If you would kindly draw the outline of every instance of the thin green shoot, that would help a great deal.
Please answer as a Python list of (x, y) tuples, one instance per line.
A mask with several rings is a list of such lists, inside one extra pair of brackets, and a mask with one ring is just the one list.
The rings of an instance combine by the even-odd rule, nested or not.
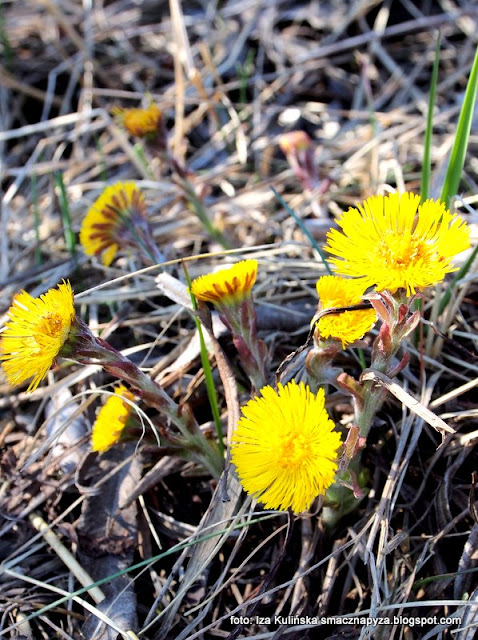
[(422, 167), (420, 196), (423, 203), (429, 196), (431, 175), (431, 151), (433, 127), (433, 115), (438, 77), (440, 54), (441, 34), (438, 33), (431, 79), (427, 118), (426, 125), (424, 143), (424, 151)]
[(360, 348), (356, 350), (357, 356), (359, 360), (362, 370), (364, 370), (367, 368), (367, 364), (365, 358), (364, 352), (362, 348), (361, 350)]
[(9, 41), (4, 12), (4, 4), (3, 0), (0, 0), (0, 43), (3, 48), (3, 56), (5, 64), (5, 67), (8, 71), (13, 73), (14, 69), (13, 59), (14, 60), (13, 50), (11, 46)]
[(451, 578), (455, 578), (461, 575), (469, 574), (478, 573), (478, 567), (466, 569), (459, 571), (431, 576), (417, 580), (413, 583), (412, 588), (416, 590), (431, 583), (443, 580), (449, 581)]
[(253, 63), (255, 59), (255, 54), (253, 50), (249, 50), (245, 60), (244, 64), (236, 63), (236, 71), (239, 81), (239, 102), (243, 105), (247, 105), (247, 87), (249, 83), (250, 78), (254, 69)]
[(54, 175), (55, 182), (57, 189), (57, 195), (60, 207), (60, 211), (62, 220), (65, 242), (67, 248), (73, 259), (76, 259), (76, 246), (75, 235), (73, 230), (68, 199), (62, 173), (58, 171)]
[[(458, 191), (464, 165), (474, 112), (478, 85), (478, 48), (477, 48), (466, 89), (463, 104), (460, 113), (457, 126), (455, 140), (450, 156), (441, 195), (441, 199), (449, 208), (451, 199)], [(439, 311), (440, 315), (448, 304), (457, 281), (464, 277), (470, 269), (477, 254), (477, 248), (475, 248), (466, 262), (457, 273), (442, 297), (440, 301)]]
[(451, 199), (458, 191), (461, 177), (464, 165), (474, 111), (478, 84), (478, 47), (477, 49), (466, 89), (462, 107), (460, 113), (456, 130), (455, 139), (451, 152), (441, 194), (441, 199), (449, 209)]
[[(417, 350), (419, 350), (420, 344), (423, 339), (424, 329), (425, 329), (422, 323), (420, 323), (415, 329), (412, 334), (412, 340), (413, 344)], [(423, 317), (424, 306), (423, 302), (423, 298), (415, 298), (413, 302), (413, 311), (419, 311), (421, 317)]]
[[(224, 445), (218, 400), (210, 363), (201, 324), (195, 312), (193, 315), (198, 332), (200, 344), (201, 358), (205, 379), (207, 393), (216, 430), (219, 448), (222, 458), (226, 454)], [(197, 302), (194, 295), (191, 290), (191, 281), (186, 264), (183, 261), (182, 265), (185, 275), (194, 311), (197, 311)]]
[(134, 152), (139, 162), (144, 168), (150, 180), (154, 180), (154, 175), (151, 169), (147, 158), (144, 151), (142, 144), (138, 142), (133, 147)]
[(232, 247), (228, 240), (224, 236), (213, 224), (204, 205), (197, 196), (192, 185), (187, 178), (183, 178), (182, 183), (190, 204), (202, 224), (213, 240), (217, 241), (225, 249), (231, 249)]

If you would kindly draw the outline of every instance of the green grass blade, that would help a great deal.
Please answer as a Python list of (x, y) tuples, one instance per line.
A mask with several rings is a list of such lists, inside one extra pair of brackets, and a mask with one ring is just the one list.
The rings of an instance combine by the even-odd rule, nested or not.
[(223, 246), (223, 248), (227, 250), (233, 248), (229, 242), (219, 230), (214, 225), (210, 218), (205, 206), (202, 201), (198, 198), (192, 185), (187, 178), (183, 177), (182, 180), (182, 185), (187, 195), (189, 203), (200, 221), (213, 240), (214, 240)]
[[(201, 358), (205, 379), (207, 393), (216, 429), (221, 456), (224, 457), (225, 451), (217, 396), (211, 368), (208, 355), (201, 324), (196, 314), (193, 314), (199, 337), (201, 354)], [(191, 290), (191, 280), (185, 262), (182, 263), (183, 268), (187, 282), (193, 308), (196, 312), (197, 308), (197, 302)]]
[(359, 359), (360, 365), (363, 371), (364, 370), (368, 367), (367, 366), (364, 351), (364, 350), (360, 348), (356, 350), (358, 359)]
[(54, 175), (56, 186), (58, 190), (57, 196), (58, 196), (66, 246), (72, 257), (76, 259), (76, 243), (71, 221), (71, 217), (67, 195), (62, 173), (57, 171)]
[(455, 139), (451, 153), (442, 189), (441, 199), (449, 208), (451, 197), (455, 195), (458, 191), (466, 153), (474, 110), (478, 85), (478, 47), (477, 49), (466, 89), (465, 95), (457, 126)]
[(287, 203), (283, 199), (277, 191), (272, 185), (270, 190), (272, 190), (276, 198), (287, 211), (295, 220), (302, 231), (308, 238), (312, 246), (319, 254), (326, 270), (329, 275), (332, 275), (333, 273), (328, 263), (322, 250), (318, 244), (305, 226), (302, 221)]
[(245, 62), (243, 64), (237, 63), (236, 66), (236, 73), (240, 83), (239, 88), (239, 102), (242, 106), (247, 104), (247, 88), (251, 77), (254, 70), (254, 66), (255, 56), (254, 51), (250, 50), (247, 54)]
[(422, 165), (421, 186), (420, 193), (422, 203), (429, 197), (431, 170), (431, 150), (433, 127), (433, 114), (438, 76), (440, 53), (441, 35), (439, 32), (435, 50), (435, 55), (432, 72), (428, 108), (426, 128), (425, 132), (423, 161)]
[(137, 142), (133, 147), (133, 151), (139, 163), (144, 169), (150, 180), (154, 180), (154, 175), (150, 167), (150, 165), (145, 153), (144, 149), (141, 143)]
[(10, 44), (4, 11), (4, 1), (0, 0), (0, 43), (3, 47), (3, 57), (6, 69), (14, 74), (14, 59), (13, 50)]
[[(450, 200), (458, 191), (466, 154), (474, 111), (478, 86), (478, 48), (477, 48), (466, 89), (464, 99), (457, 126), (455, 141), (451, 152), (448, 166), (442, 190), (441, 198), (449, 208)], [(456, 274), (440, 301), (439, 308), (439, 314), (443, 313), (451, 298), (456, 283), (468, 273), (478, 252), (478, 247), (475, 247), (467, 261)]]
[(443, 580), (448, 582), (450, 578), (456, 578), (457, 576), (471, 574), (478, 572), (478, 568), (472, 568), (445, 574), (440, 574), (417, 580), (412, 584), (412, 589), (417, 590), (429, 584), (434, 582)]

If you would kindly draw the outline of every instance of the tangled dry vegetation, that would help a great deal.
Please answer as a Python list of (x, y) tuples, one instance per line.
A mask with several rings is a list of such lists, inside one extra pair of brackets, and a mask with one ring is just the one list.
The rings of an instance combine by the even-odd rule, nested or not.
[[(145, 193), (155, 241), (169, 260), (215, 253), (187, 263), (192, 278), (220, 264), (222, 248), (207, 235), (166, 166), (144, 156), (110, 116), (112, 106), (138, 106), (148, 92), (165, 115), (172, 150), (186, 163), (214, 221), (240, 257), (256, 257), (260, 264), (256, 293), (260, 333), (272, 352), (273, 368), (305, 341), (316, 304), (315, 282), (325, 269), (304, 230), (271, 192), (273, 186), (302, 220), (303, 227), (320, 244), (337, 214), (368, 195), (393, 188), (419, 191), (429, 86), (438, 28), (442, 37), (432, 151), (433, 195), (438, 195), (477, 41), (477, 6), (471, 1), (370, 0), (291, 3), (279, 0), (182, 2), (114, 0), (105, 1), (5, 0), (1, 5), (1, 146), (3, 195), (0, 234), (1, 309), (5, 313), (19, 288), (37, 295), (68, 277), (75, 291), (77, 309), (90, 327), (149, 371), (177, 401), (188, 402), (205, 430), (212, 423), (192, 315), (157, 288), (155, 268), (141, 273), (137, 255), (125, 254), (108, 268), (84, 255), (76, 242), (81, 221), (106, 182), (136, 179)], [(97, 368), (62, 362), (33, 394), (1, 384), (0, 636), (30, 638), (117, 638), (130, 629), (144, 639), (260, 638), (448, 638), (457, 625), (401, 624), (373, 628), (361, 625), (256, 624), (256, 616), (292, 615), (461, 616), (463, 629), (453, 638), (472, 640), (478, 623), (476, 581), (478, 531), (475, 486), (477, 429), (476, 276), (472, 271), (454, 291), (453, 302), (441, 317), (424, 316), (441, 332), (410, 343), (411, 364), (398, 380), (401, 387), (457, 430), (439, 448), (441, 436), (391, 395), (372, 430), (362, 461), (368, 476), (368, 495), (332, 528), (324, 529), (319, 509), (303, 518), (251, 509), (234, 484), (226, 503), (203, 470), (168, 454), (156, 460), (132, 444), (121, 445), (100, 456), (90, 452), (88, 433), (109, 378)], [(281, 132), (304, 128), (314, 141), (319, 177), (311, 193), (303, 191), (277, 144)], [(471, 225), (476, 245), (477, 127), (474, 123), (457, 207)], [(101, 590), (67, 597), (82, 586), (72, 577), (68, 550)], [(335, 422), (346, 425), (352, 413), (347, 395), (331, 393), (327, 406)], [(345, 350), (340, 365), (358, 376), (361, 365)], [(231, 410), (216, 374), (223, 421)], [(248, 399), (246, 382), (237, 372), (241, 404)], [(234, 350), (225, 332), (220, 343), (234, 362)], [(253, 623), (231, 622), (231, 616), (253, 617)], [(455, 603), (470, 593), (470, 604), (461, 608)]]

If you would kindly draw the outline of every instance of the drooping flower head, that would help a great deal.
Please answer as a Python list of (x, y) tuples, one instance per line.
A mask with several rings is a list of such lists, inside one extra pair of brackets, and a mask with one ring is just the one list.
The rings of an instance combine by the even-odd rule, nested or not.
[(257, 277), (258, 261), (253, 259), (238, 262), (232, 266), (213, 273), (198, 277), (191, 283), (191, 289), (195, 297), (200, 300), (224, 306), (238, 305), (245, 299), (249, 298)]
[(120, 247), (137, 245), (139, 236), (143, 228), (147, 223), (145, 212), (146, 207), (144, 197), (135, 182), (118, 182), (105, 189), (89, 210), (83, 222), (80, 232), (80, 241), (87, 255), (101, 255), (102, 262), (106, 266), (110, 265)]
[[(341, 341), (343, 348), (361, 338), (372, 328), (376, 321), (376, 313), (373, 309), (344, 311), (336, 314), (324, 315), (316, 324), (319, 335), (322, 339), (332, 338)], [(318, 279), (316, 286), (320, 302), (320, 310), (352, 306), (362, 303), (362, 296), (366, 288), (363, 280), (349, 279), (338, 276), (324, 276)]]
[(294, 131), (286, 132), (279, 137), (279, 145), (283, 153), (286, 155), (292, 152), (305, 151), (311, 147), (312, 141), (306, 132), (302, 130), (296, 130)]
[(429, 199), (420, 205), (420, 196), (410, 193), (373, 196), (365, 200), (362, 205), (344, 212), (338, 220), (341, 231), (334, 229), (329, 232), (326, 250), (336, 257), (330, 260), (338, 273), (347, 276), (362, 278), (367, 286), (375, 285), (378, 292), (386, 290), (394, 294), (399, 288), (404, 289), (409, 297), (419, 290), (442, 281), (446, 274), (457, 269), (452, 265), (452, 257), (470, 247), (470, 230), (460, 216), (451, 214), (442, 202)]
[(118, 123), (126, 129), (132, 136), (149, 138), (154, 137), (161, 131), (162, 125), (162, 113), (158, 106), (151, 102), (146, 108), (126, 108), (116, 107), (111, 110)]
[(315, 497), (323, 494), (332, 483), (337, 469), (338, 450), (342, 444), (340, 434), (334, 430), (334, 424), (330, 419), (325, 408), (324, 392), (322, 388), (315, 396), (309, 388), (293, 381), (284, 386), (279, 383), (277, 392), (268, 385), (261, 390), (261, 397), (255, 397), (242, 408), (242, 414), (232, 438), (231, 456), (242, 485), (246, 492), (253, 495), (268, 508), (283, 510), (292, 509), (296, 514), (309, 508)]
[(98, 452), (103, 452), (107, 450), (119, 440), (125, 428), (133, 410), (131, 403), (134, 398), (133, 394), (125, 387), (122, 385), (115, 389), (115, 395), (110, 396), (104, 406), (100, 409), (92, 429), (91, 442), (92, 450)]
[(315, 159), (313, 143), (311, 139), (305, 131), (299, 130), (283, 133), (279, 138), (279, 145), (282, 151), (285, 155), (294, 173), (302, 184), (305, 190), (314, 190), (318, 185), (318, 170)]
[(11, 385), (17, 385), (34, 376), (26, 392), (34, 390), (45, 376), (59, 354), (69, 335), (75, 316), (71, 283), (63, 281), (56, 289), (51, 289), (36, 299), (24, 291), (16, 295), (7, 314), (9, 318), (1, 335), (0, 357), (6, 378)]

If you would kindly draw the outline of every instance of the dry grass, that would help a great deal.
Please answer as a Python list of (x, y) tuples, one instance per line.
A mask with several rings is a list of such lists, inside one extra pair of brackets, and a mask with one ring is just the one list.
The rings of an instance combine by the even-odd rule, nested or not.
[[(174, 151), (195, 173), (195, 187), (205, 193), (209, 214), (236, 250), (232, 256), (257, 257), (261, 266), (256, 291), (262, 336), (271, 348), (274, 368), (305, 340), (315, 305), (315, 281), (324, 271), (318, 256), (295, 221), (273, 197), (273, 185), (320, 244), (336, 213), (368, 195), (393, 188), (419, 190), (427, 101), (437, 28), (442, 32), (442, 45), (432, 159), (437, 197), (477, 41), (477, 6), (471, 1), (369, 0), (291, 3), (278, 0), (212, 2), (142, 1), (5, 1), (1, 4), (3, 60), (0, 72), (1, 149), (3, 194), (0, 227), (0, 303), (3, 314), (20, 287), (36, 295), (68, 277), (74, 286), (78, 310), (91, 327), (153, 373), (175, 399), (189, 402), (206, 429), (211, 420), (191, 315), (157, 289), (157, 267), (143, 272), (138, 256), (128, 254), (107, 268), (67, 249), (55, 174), (61, 172), (66, 187), (73, 231), (77, 234), (85, 213), (107, 180), (136, 179), (146, 194), (156, 241), (170, 261), (215, 252), (187, 263), (192, 278), (223, 262), (221, 247), (209, 239), (166, 167), (153, 158), (144, 165), (130, 140), (110, 117), (111, 106), (137, 106), (148, 91), (164, 112)], [(32, 395), (1, 384), (0, 439), (1, 443), (0, 582), (0, 636), (35, 638), (118, 638), (131, 628), (142, 638), (453, 638), (472, 640), (478, 623), (477, 591), (462, 608), (456, 603), (476, 587), (478, 533), (475, 487), (477, 429), (476, 274), (471, 272), (458, 288), (455, 303), (443, 318), (431, 318), (448, 337), (412, 351), (411, 367), (400, 376), (400, 386), (457, 430), (439, 449), (440, 436), (416, 414), (390, 396), (373, 429), (362, 461), (369, 474), (368, 495), (331, 530), (324, 527), (319, 512), (297, 519), (278, 513), (263, 518), (261, 509), (243, 501), (236, 481), (229, 477), (229, 502), (223, 502), (206, 475), (189, 463), (167, 455), (159, 460), (126, 444), (99, 458), (89, 452), (88, 433), (102, 391), (111, 381), (97, 368), (62, 363)], [(455, 625), (329, 625), (308, 629), (302, 624), (232, 624), (229, 616), (361, 615), (369, 616), (463, 616), (463, 630), (452, 636)], [(319, 182), (315, 193), (305, 195), (276, 144), (282, 131), (297, 127), (306, 129), (316, 142)], [(476, 243), (477, 130), (474, 124), (458, 207), (472, 225)], [(75, 559), (93, 580), (103, 580), (98, 592), (59, 599), (77, 589)], [(352, 407), (345, 395), (331, 394), (328, 407), (337, 423), (349, 421)], [(217, 380), (223, 418), (233, 423), (238, 401)], [(348, 351), (340, 363), (352, 375), (360, 370)], [(42, 519), (58, 538), (41, 536)], [(232, 347), (224, 335), (220, 341), (232, 359)], [(241, 386), (240, 404), (249, 397)], [(118, 578), (110, 576), (136, 566)]]

